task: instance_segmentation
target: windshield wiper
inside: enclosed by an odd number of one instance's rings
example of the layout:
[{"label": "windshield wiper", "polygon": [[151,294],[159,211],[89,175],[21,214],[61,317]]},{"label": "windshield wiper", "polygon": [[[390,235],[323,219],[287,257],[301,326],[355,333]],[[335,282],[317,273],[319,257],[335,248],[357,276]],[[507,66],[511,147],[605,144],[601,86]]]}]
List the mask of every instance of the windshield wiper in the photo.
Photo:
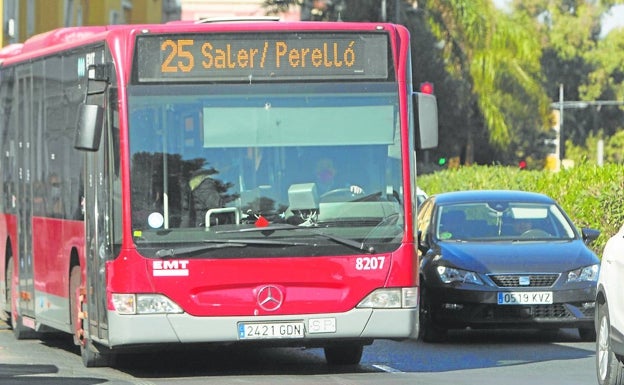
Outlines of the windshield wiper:
[{"label": "windshield wiper", "polygon": [[316,246],[308,243],[262,239],[251,239],[229,240],[207,239],[209,240],[203,240],[204,243],[209,243],[209,245],[196,246],[192,247],[186,247],[162,249],[158,250],[155,254],[156,257],[161,258],[187,256],[191,256],[206,251],[216,249],[221,249],[231,247],[246,247],[250,245],[271,246]]},{"label": "windshield wiper", "polygon": [[168,248],[164,248],[159,250],[155,252],[155,257],[160,258],[190,256],[209,250],[214,249],[220,249],[230,247],[243,247],[248,246],[242,242],[232,243],[222,242],[217,244],[206,245],[190,247]]},{"label": "windshield wiper", "polygon": [[[217,231],[217,233],[233,233],[256,232],[260,232],[267,236],[278,230],[311,230],[311,227],[303,227],[287,224],[272,224],[265,227],[254,227],[232,230]],[[373,255],[375,251],[374,247],[367,245],[363,242],[359,242],[346,238],[333,235],[316,230],[312,230],[313,235],[320,236],[333,241]]]},{"label": "windshield wiper", "polygon": [[311,246],[311,244],[309,243],[302,242],[282,241],[266,239],[245,239],[225,240],[212,239],[208,240],[202,241],[208,243],[213,243],[228,245],[237,245],[242,244],[243,246],[252,245],[258,245],[281,246]]}]

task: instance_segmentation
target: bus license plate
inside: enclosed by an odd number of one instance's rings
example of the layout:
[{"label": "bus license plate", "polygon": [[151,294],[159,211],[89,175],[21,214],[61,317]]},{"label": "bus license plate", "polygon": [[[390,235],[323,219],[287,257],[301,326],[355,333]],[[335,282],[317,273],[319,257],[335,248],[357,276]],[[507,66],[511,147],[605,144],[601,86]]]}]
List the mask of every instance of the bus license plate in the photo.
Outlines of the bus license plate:
[{"label": "bus license plate", "polygon": [[553,297],[552,292],[498,292],[498,305],[525,305],[548,304],[553,304]]},{"label": "bus license plate", "polygon": [[290,338],[304,338],[304,322],[285,322],[283,323],[238,323],[238,329],[239,339],[267,339]]}]

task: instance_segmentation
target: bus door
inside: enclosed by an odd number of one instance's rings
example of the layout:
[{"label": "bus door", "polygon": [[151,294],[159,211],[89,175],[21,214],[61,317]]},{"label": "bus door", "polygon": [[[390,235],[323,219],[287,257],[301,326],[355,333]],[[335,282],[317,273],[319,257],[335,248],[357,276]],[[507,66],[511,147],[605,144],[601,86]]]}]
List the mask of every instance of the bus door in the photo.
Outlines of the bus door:
[{"label": "bus door", "polygon": [[18,245],[16,254],[18,259],[17,264],[18,279],[16,291],[18,312],[20,316],[35,317],[35,300],[32,247],[32,227],[31,166],[33,155],[32,142],[31,138],[33,129],[33,112],[32,104],[33,92],[32,71],[30,65],[17,69],[17,85],[15,99],[17,103],[17,189],[17,219],[18,227],[17,231]]},{"label": "bus door", "polygon": [[112,214],[111,210],[112,202],[111,187],[112,183],[109,151],[111,151],[109,138],[110,128],[107,128],[109,119],[105,117],[102,141],[98,151],[85,153],[86,164],[85,195],[86,254],[87,292],[89,334],[91,338],[96,338],[101,341],[108,340],[108,323],[106,309],[106,262],[112,258]]}]

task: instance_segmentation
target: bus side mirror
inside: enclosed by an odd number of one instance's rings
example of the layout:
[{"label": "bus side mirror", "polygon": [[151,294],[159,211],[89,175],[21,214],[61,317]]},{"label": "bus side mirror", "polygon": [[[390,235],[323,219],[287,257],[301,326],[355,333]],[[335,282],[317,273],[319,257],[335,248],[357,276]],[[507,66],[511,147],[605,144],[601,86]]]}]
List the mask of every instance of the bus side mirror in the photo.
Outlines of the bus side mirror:
[{"label": "bus side mirror", "polygon": [[85,96],[85,100],[79,107],[74,144],[74,148],[78,150],[89,151],[95,152],[99,149],[102,134],[104,117],[104,96],[109,84],[110,75],[112,70],[110,63],[102,63],[104,64],[90,65],[87,69],[87,83]]},{"label": "bus side mirror", "polygon": [[74,145],[74,148],[78,150],[91,151],[97,151],[99,148],[102,132],[104,109],[102,106],[93,104],[86,104],[82,103],[79,107]]},{"label": "bus side mirror", "polygon": [[438,120],[437,101],[434,95],[415,92],[413,95],[414,117],[416,121],[417,129],[415,133],[417,141],[417,149],[430,149],[438,146]]}]

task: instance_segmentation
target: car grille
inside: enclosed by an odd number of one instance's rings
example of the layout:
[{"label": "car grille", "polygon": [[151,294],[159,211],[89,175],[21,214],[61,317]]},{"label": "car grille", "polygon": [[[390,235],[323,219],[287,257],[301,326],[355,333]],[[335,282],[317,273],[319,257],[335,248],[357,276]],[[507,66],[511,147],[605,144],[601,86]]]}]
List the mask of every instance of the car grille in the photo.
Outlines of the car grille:
[{"label": "car grille", "polygon": [[[526,320],[530,319],[537,320],[573,320],[576,318],[572,312],[570,312],[566,306],[562,304],[552,304],[548,305],[514,306],[487,305],[483,307],[480,312],[476,313],[478,319],[484,320],[515,321]],[[594,308],[580,309],[585,317],[593,317],[594,313]]]},{"label": "car grille", "polygon": [[[553,286],[555,282],[558,278],[560,274],[506,274],[504,275],[489,275],[490,279],[499,287],[548,287]],[[529,278],[529,284],[520,284],[521,278]]]},{"label": "car grille", "polygon": [[497,319],[501,320],[510,319],[517,320],[529,318],[536,319],[560,319],[573,318],[573,315],[561,304],[555,304],[551,305],[535,305],[526,307],[512,306],[493,306],[485,308],[482,317],[485,319]]}]

